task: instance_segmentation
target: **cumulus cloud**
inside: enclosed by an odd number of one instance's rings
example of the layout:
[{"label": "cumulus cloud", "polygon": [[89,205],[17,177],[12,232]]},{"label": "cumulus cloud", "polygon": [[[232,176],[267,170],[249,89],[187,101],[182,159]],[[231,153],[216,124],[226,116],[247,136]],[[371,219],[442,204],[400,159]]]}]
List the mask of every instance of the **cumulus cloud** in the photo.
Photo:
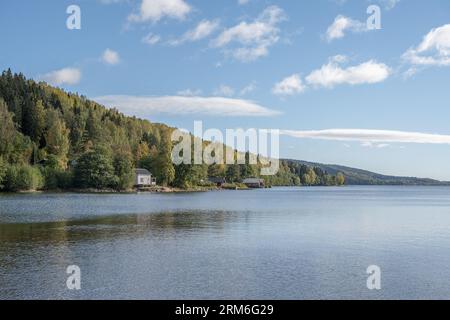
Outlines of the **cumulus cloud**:
[{"label": "cumulus cloud", "polygon": [[107,96],[99,97],[92,99],[99,103],[109,107],[114,107],[126,114],[144,118],[157,114],[182,115],[197,115],[199,114],[213,116],[226,116],[230,117],[239,116],[253,116],[257,117],[278,115],[279,112],[263,107],[252,101],[219,97],[198,97],[176,96],[150,97],[128,96],[113,95],[115,96]]},{"label": "cumulus cloud", "polygon": [[118,64],[120,61],[120,57],[118,53],[118,52],[112,50],[108,48],[108,49],[105,50],[102,55],[102,61],[107,64],[114,65]]},{"label": "cumulus cloud", "polygon": [[249,3],[251,1],[249,0],[238,0],[238,4],[241,5],[245,5]]},{"label": "cumulus cloud", "polygon": [[151,33],[148,34],[142,38],[142,42],[149,45],[154,45],[158,43],[161,39],[162,38],[158,35]]},{"label": "cumulus cloud", "polygon": [[75,85],[79,83],[81,79],[81,72],[79,69],[75,68],[64,68],[62,69],[53,71],[46,74],[40,77],[40,79],[52,85]]},{"label": "cumulus cloud", "polygon": [[368,146],[387,147],[387,143],[406,143],[429,144],[450,144],[450,135],[431,134],[427,133],[384,130],[354,129],[329,129],[325,130],[300,131],[292,130],[281,130],[279,134],[299,138],[305,138],[340,141],[359,141]]},{"label": "cumulus cloud", "polygon": [[192,42],[201,40],[209,36],[218,29],[219,25],[219,20],[215,20],[211,21],[207,20],[203,20],[193,29],[188,31],[179,39],[173,40],[168,43],[175,46],[187,42]]},{"label": "cumulus cloud", "polygon": [[296,94],[301,93],[305,90],[305,87],[301,79],[299,74],[294,74],[284,79],[273,87],[272,92],[276,95],[292,95]]},{"label": "cumulus cloud", "polygon": [[128,20],[132,22],[157,22],[166,17],[181,20],[185,19],[192,9],[190,5],[183,0],[142,0],[142,2],[138,13],[133,14],[129,15]]},{"label": "cumulus cloud", "polygon": [[286,19],[284,11],[280,8],[276,6],[270,6],[262,12],[258,18],[251,22],[242,22],[237,25],[225,30],[212,42],[212,46],[218,48],[226,48],[225,53],[231,56],[237,60],[246,62],[255,60],[261,57],[268,55],[270,47],[278,42],[280,30],[278,26],[280,22]]},{"label": "cumulus cloud", "polygon": [[340,65],[347,60],[344,56],[335,56],[326,64],[319,69],[312,71],[306,78],[307,83],[315,87],[321,87],[332,88],[337,85],[346,84],[354,85],[363,84],[371,84],[381,82],[387,79],[391,73],[391,69],[385,64],[376,62],[375,60],[370,60],[361,64],[344,68]]},{"label": "cumulus cloud", "polygon": [[427,35],[425,35],[421,43],[416,47],[411,48],[404,53],[403,56],[404,61],[417,66],[450,66],[450,24],[448,24],[431,30]]},{"label": "cumulus cloud", "polygon": [[344,38],[346,32],[351,32],[358,33],[368,31],[367,24],[344,16],[340,15],[335,18],[333,23],[328,27],[326,34],[326,39],[330,42],[336,39]]}]

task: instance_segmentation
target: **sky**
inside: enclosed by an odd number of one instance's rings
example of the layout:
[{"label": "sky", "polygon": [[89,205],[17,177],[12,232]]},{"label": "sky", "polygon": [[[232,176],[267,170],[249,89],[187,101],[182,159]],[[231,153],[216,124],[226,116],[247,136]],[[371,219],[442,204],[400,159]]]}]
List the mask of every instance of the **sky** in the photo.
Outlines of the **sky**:
[{"label": "sky", "polygon": [[44,81],[72,92],[77,92],[109,107],[115,107],[128,114],[192,131],[195,120],[202,120],[204,128],[232,129],[237,128],[280,129],[280,157],[351,166],[391,175],[427,177],[450,181],[450,2],[446,0],[284,0],[280,1],[258,0],[46,0],[35,1],[16,0],[0,2],[0,69],[11,69],[35,80]]}]

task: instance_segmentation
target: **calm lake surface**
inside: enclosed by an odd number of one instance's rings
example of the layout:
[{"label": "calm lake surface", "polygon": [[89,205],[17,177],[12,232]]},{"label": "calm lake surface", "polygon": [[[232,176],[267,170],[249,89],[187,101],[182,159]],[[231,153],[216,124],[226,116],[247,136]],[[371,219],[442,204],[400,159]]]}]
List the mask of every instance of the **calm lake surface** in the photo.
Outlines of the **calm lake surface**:
[{"label": "calm lake surface", "polygon": [[[85,299],[308,299],[398,299],[450,299],[450,187],[344,187],[340,188],[279,188],[249,191],[221,191],[204,193],[103,195],[65,194],[0,195],[0,299]],[[66,267],[77,264],[81,269],[81,291],[71,291],[66,288]],[[382,290],[368,291],[366,270],[369,265],[378,265],[382,272]]]}]

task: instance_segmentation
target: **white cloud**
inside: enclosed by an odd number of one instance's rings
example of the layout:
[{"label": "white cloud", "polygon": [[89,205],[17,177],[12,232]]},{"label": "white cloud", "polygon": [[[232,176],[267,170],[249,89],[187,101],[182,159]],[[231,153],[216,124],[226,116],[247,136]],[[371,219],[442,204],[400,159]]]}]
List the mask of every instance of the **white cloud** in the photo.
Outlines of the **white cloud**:
[{"label": "white cloud", "polygon": [[379,147],[386,147],[386,144],[391,143],[406,143],[429,144],[450,144],[450,135],[431,134],[427,133],[384,130],[352,129],[330,129],[326,130],[301,131],[289,130],[281,130],[279,134],[299,138],[305,138],[340,141],[358,141],[363,142],[367,146],[376,144]]},{"label": "white cloud", "polygon": [[280,31],[277,25],[286,18],[283,10],[276,6],[270,6],[261,13],[259,17],[252,22],[242,22],[237,25],[225,30],[212,42],[212,46],[219,48],[225,48],[230,46],[233,48],[226,48],[225,53],[230,55],[235,59],[246,62],[255,60],[261,57],[268,55],[269,48],[279,41],[279,35]]},{"label": "white cloud", "polygon": [[345,56],[336,56],[331,58],[328,64],[322,66],[321,68],[310,73],[306,78],[307,84],[317,87],[321,87],[332,88],[337,85],[344,84],[358,85],[359,84],[371,84],[381,82],[387,79],[391,73],[391,69],[385,64],[376,62],[375,60],[370,60],[358,65],[345,68],[340,67],[340,63],[345,62]]},{"label": "white cloud", "polygon": [[305,87],[301,79],[299,74],[294,74],[284,79],[280,82],[276,84],[272,90],[273,93],[277,95],[292,95],[296,94],[301,93],[305,90]]},{"label": "white cloud", "polygon": [[403,59],[407,62],[413,65],[424,66],[450,66],[450,24],[448,24],[431,30],[423,39],[421,43],[416,47],[411,48],[403,54]]},{"label": "white cloud", "polygon": [[118,53],[118,52],[112,50],[108,48],[108,49],[105,50],[102,55],[102,61],[107,64],[114,65],[118,64],[120,61],[120,57]]},{"label": "white cloud", "polygon": [[235,92],[235,90],[229,86],[225,85],[222,85],[214,91],[214,95],[218,96],[222,96],[229,97],[233,96]]},{"label": "white cloud", "polygon": [[73,85],[78,84],[81,79],[81,72],[79,69],[75,68],[64,68],[62,69],[50,72],[40,77],[40,79],[52,85]]},{"label": "white cloud", "polygon": [[362,22],[340,15],[335,18],[333,23],[328,27],[326,34],[326,38],[329,42],[333,40],[343,38],[347,31],[358,33],[368,31],[367,24]]},{"label": "white cloud", "polygon": [[249,3],[251,1],[249,0],[238,0],[238,4],[241,5],[245,5]]},{"label": "white cloud", "polygon": [[192,97],[174,96],[152,97],[126,96],[104,96],[93,99],[104,106],[117,108],[122,112],[128,115],[133,115],[139,117],[146,118],[156,114],[183,115],[195,115],[200,114],[212,116],[227,116],[231,117],[238,116],[253,116],[257,117],[264,116],[272,116],[280,113],[259,105],[252,101],[219,97]]},{"label": "white cloud", "polygon": [[142,0],[142,2],[138,14],[131,14],[128,18],[129,21],[134,22],[157,22],[165,17],[182,20],[190,13],[192,9],[190,5],[183,0]]},{"label": "white cloud", "polygon": [[147,44],[150,45],[154,45],[158,43],[161,39],[162,38],[158,35],[152,33],[148,33],[145,37],[142,38],[142,42]]},{"label": "white cloud", "polygon": [[193,29],[188,31],[179,39],[173,40],[168,43],[175,46],[181,44],[185,42],[192,42],[201,40],[211,35],[215,31],[216,31],[219,26],[219,21],[217,20],[211,21],[207,20],[203,20]]}]

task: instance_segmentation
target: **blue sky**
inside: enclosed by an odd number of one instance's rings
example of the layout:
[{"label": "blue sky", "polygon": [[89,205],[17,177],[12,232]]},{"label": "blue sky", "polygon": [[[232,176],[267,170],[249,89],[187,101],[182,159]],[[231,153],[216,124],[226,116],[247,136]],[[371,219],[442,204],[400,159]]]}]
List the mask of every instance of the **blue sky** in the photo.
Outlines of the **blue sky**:
[{"label": "blue sky", "polygon": [[[281,156],[291,158],[353,166],[388,174],[428,177],[450,180],[450,89],[450,2],[446,0],[375,0],[371,1],[343,0],[278,1],[258,0],[74,0],[68,1],[54,0],[28,1],[3,1],[0,5],[0,34],[2,41],[0,53],[0,69],[10,68],[34,79],[43,80],[71,91],[75,91],[127,113],[191,130],[194,120],[203,120],[204,128],[270,128],[282,130],[281,143]],[[367,9],[372,4],[380,7],[381,30],[367,30]],[[69,30],[66,25],[69,5],[77,5],[81,10],[81,29]]]}]

